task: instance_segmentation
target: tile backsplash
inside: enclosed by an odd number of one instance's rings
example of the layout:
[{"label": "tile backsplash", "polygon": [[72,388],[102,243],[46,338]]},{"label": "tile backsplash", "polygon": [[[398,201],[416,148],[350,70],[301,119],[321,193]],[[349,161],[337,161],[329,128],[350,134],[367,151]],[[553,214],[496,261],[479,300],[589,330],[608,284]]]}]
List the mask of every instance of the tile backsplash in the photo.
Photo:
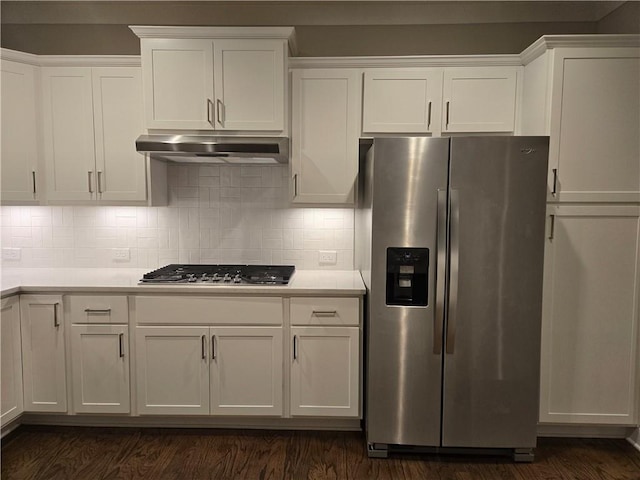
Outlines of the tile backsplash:
[{"label": "tile backsplash", "polygon": [[[286,166],[261,166],[171,165],[169,169],[169,205],[165,207],[116,207],[88,206],[0,207],[2,266],[9,267],[125,267],[155,268],[170,263],[236,263],[293,264],[300,269],[353,269],[354,213],[353,208],[293,208],[288,201],[288,170]],[[332,266],[319,264],[319,250],[337,251],[337,263]],[[21,259],[7,259],[17,253]]]}]

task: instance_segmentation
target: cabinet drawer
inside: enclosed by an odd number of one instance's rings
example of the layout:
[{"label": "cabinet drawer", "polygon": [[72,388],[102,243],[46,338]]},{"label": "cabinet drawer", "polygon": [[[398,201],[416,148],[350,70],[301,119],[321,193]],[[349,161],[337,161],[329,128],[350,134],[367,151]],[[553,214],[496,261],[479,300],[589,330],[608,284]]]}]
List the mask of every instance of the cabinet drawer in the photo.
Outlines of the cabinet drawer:
[{"label": "cabinet drawer", "polygon": [[168,296],[164,297],[138,296],[135,300],[136,319],[138,324],[184,324],[197,325],[226,324],[233,325],[237,324],[248,325],[281,325],[283,321],[283,314],[282,299],[278,297],[190,297]]},{"label": "cabinet drawer", "polygon": [[115,296],[111,295],[99,296],[94,296],[75,295],[67,297],[68,301],[71,323],[76,324],[128,324],[128,300],[126,296]]},{"label": "cabinet drawer", "polygon": [[291,299],[291,323],[294,325],[359,325],[360,321],[359,308],[359,298],[327,298],[301,297]]}]

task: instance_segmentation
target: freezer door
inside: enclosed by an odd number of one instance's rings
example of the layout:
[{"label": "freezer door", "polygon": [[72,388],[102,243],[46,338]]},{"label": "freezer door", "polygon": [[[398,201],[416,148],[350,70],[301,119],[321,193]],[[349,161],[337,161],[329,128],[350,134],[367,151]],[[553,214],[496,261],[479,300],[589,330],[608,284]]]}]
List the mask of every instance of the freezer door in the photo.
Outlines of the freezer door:
[{"label": "freezer door", "polygon": [[[371,276],[367,316],[367,438],[369,443],[438,446],[440,441],[440,414],[442,351],[442,333],[446,236],[446,197],[448,166],[448,138],[376,138],[366,166],[368,170],[364,177],[373,183],[365,186],[371,197]],[[441,295],[436,299],[437,289]]]},{"label": "freezer door", "polygon": [[540,336],[548,137],[466,137],[452,139],[450,170],[450,279],[445,344],[443,400],[443,447],[480,447],[529,448],[535,446],[539,395]]}]

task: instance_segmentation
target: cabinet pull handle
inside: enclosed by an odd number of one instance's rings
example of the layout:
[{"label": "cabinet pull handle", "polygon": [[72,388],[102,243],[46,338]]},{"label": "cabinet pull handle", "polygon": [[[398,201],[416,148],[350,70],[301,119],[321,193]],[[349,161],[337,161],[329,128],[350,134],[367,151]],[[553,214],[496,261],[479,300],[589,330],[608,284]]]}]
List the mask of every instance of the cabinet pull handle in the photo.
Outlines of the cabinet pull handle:
[{"label": "cabinet pull handle", "polygon": [[109,314],[111,311],[111,309],[92,309],[88,308],[83,311],[86,313],[105,314]]},{"label": "cabinet pull handle", "polygon": [[298,356],[297,347],[297,335],[294,335],[293,340],[293,359],[296,360]]},{"label": "cabinet pull handle", "polygon": [[293,180],[294,184],[294,197],[297,197],[298,193],[298,189],[297,174],[294,174]]},{"label": "cabinet pull handle", "polygon": [[221,101],[220,99],[216,99],[216,110],[217,120],[220,125],[223,125],[224,117],[223,119],[224,111],[224,105]]},{"label": "cabinet pull handle", "polygon": [[427,127],[429,130],[431,123],[432,103],[430,100],[428,103],[428,112]]},{"label": "cabinet pull handle", "polygon": [[125,334],[121,333],[119,335],[119,357],[122,358],[125,356],[124,351],[124,335]]},{"label": "cabinet pull handle", "polygon": [[58,307],[59,303],[57,302],[53,304],[54,322],[54,327],[57,328],[61,325],[60,324],[58,316]]},{"label": "cabinet pull handle", "polygon": [[317,310],[313,310],[312,313],[312,315],[317,316],[331,316],[335,317],[337,315],[337,311],[336,310],[328,311]]},{"label": "cabinet pull handle", "polygon": [[213,125],[212,113],[213,103],[211,100],[212,99],[207,98],[207,119],[208,123]]},{"label": "cabinet pull handle", "polygon": [[558,177],[557,173],[558,169],[557,168],[553,168],[552,170],[553,174],[553,183],[552,192],[551,192],[553,196],[556,196],[557,192],[557,181]]},{"label": "cabinet pull handle", "polygon": [[201,339],[202,359],[206,359],[206,335],[202,335],[201,338]]},{"label": "cabinet pull handle", "polygon": [[37,192],[36,176],[36,172],[34,171],[32,171],[32,179],[33,193],[34,197],[36,196]]},{"label": "cabinet pull handle", "polygon": [[446,122],[445,126],[447,129],[449,125],[450,109],[450,101],[446,101]]},{"label": "cabinet pull handle", "polygon": [[555,227],[555,214],[551,214],[550,217],[550,232],[548,238],[550,241],[554,239]]},{"label": "cabinet pull handle", "polygon": [[88,187],[89,193],[93,193],[92,184],[92,171],[88,171]]},{"label": "cabinet pull handle", "polygon": [[212,341],[211,339],[212,345],[212,360],[215,360],[216,358],[216,347],[215,349],[216,341],[216,335],[212,335]]},{"label": "cabinet pull handle", "polygon": [[103,193],[102,186],[102,171],[97,171],[97,185],[98,193]]}]

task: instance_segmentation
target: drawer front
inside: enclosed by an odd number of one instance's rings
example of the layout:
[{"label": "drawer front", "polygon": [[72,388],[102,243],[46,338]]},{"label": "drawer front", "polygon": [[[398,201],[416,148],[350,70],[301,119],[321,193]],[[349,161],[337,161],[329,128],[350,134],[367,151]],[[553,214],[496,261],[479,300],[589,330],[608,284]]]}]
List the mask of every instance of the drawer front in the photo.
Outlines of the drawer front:
[{"label": "drawer front", "polygon": [[104,295],[105,296],[92,295],[88,296],[80,295],[67,296],[71,323],[78,324],[128,324],[128,300],[126,296]]},{"label": "drawer front", "polygon": [[135,300],[135,316],[138,324],[151,324],[158,325],[167,324],[212,325],[216,324],[237,325],[283,325],[283,316],[282,297],[225,297],[137,296]]},{"label": "drawer front", "polygon": [[356,326],[360,324],[359,304],[359,298],[345,298],[301,297],[291,299],[290,307],[291,309],[291,325],[354,325]]}]

